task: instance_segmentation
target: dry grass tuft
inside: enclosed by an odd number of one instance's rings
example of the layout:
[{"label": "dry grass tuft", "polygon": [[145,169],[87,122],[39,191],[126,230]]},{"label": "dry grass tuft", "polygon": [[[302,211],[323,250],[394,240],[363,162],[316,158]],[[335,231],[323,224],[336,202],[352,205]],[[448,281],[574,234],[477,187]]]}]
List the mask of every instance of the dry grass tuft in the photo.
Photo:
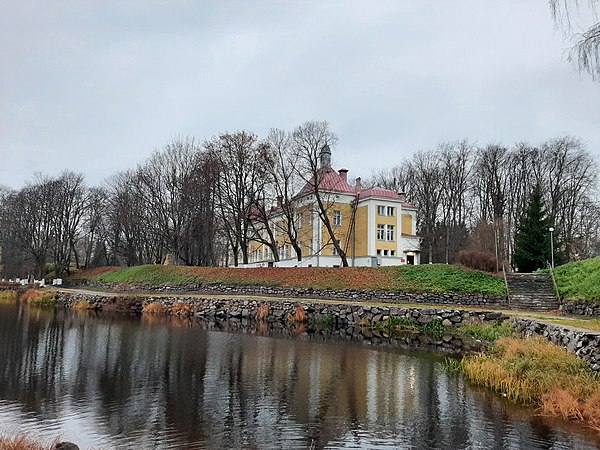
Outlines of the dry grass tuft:
[{"label": "dry grass tuft", "polygon": [[5,303],[14,302],[17,300],[18,296],[17,292],[13,290],[2,290],[4,291],[0,291],[0,303]]},{"label": "dry grass tuft", "polygon": [[299,305],[295,310],[294,314],[294,318],[296,323],[303,323],[307,321],[307,318],[306,313],[303,306]]},{"label": "dry grass tuft", "polygon": [[288,315],[288,323],[291,324],[299,324],[303,323],[307,321],[307,318],[306,313],[303,306],[299,305],[295,309],[293,313]]},{"label": "dry grass tuft", "polygon": [[107,302],[102,305],[102,311],[128,312],[132,310],[133,299],[128,297],[112,297],[107,300]]},{"label": "dry grass tuft", "polygon": [[167,313],[167,307],[163,304],[159,302],[152,302],[144,305],[142,311],[145,314],[154,314],[163,315]]},{"label": "dry grass tuft", "polygon": [[192,315],[192,311],[190,305],[184,302],[176,302],[172,305],[171,309],[171,313],[172,315],[183,316],[190,316]]},{"label": "dry grass tuft", "polygon": [[0,436],[0,450],[49,450],[54,449],[59,440],[56,440],[48,446],[43,445],[36,442],[24,436],[18,436],[10,438]]},{"label": "dry grass tuft", "polygon": [[37,289],[28,289],[21,295],[20,300],[23,303],[34,305],[38,305],[47,306],[56,304],[56,296],[54,292],[50,291],[44,291]]},{"label": "dry grass tuft", "polygon": [[564,389],[556,388],[542,396],[541,400],[543,412],[550,415],[559,416],[565,419],[574,420],[584,420],[582,405],[576,397],[570,392]]},{"label": "dry grass tuft", "polygon": [[90,310],[95,308],[95,307],[91,302],[84,300],[80,301],[73,302],[72,309],[77,310]]},{"label": "dry grass tuft", "polygon": [[485,386],[503,394],[511,400],[519,402],[538,404],[544,413],[570,420],[582,421],[600,432],[600,380],[592,374],[587,363],[566,350],[547,341],[541,337],[524,339],[500,338],[490,354],[484,354],[463,359],[461,366],[466,377],[477,384]]},{"label": "dry grass tuft", "polygon": [[264,303],[259,306],[257,311],[256,314],[256,320],[258,321],[262,321],[267,320],[270,312],[269,304]]}]

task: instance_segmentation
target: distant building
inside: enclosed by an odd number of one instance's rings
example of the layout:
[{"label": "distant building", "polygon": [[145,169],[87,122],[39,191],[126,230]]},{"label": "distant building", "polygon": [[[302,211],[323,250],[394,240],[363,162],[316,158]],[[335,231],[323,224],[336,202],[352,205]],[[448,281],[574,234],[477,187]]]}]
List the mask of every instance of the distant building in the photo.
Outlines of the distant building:
[{"label": "distant building", "polygon": [[[416,207],[408,203],[404,194],[378,187],[362,189],[360,177],[351,185],[348,181],[348,169],[337,170],[330,168],[330,153],[322,156],[319,172],[319,190],[327,203],[327,214],[334,229],[335,236],[346,253],[349,266],[389,266],[420,263],[420,240],[416,234]],[[312,185],[308,182],[293,199],[293,205],[297,238],[301,248],[302,260],[298,262],[296,253],[291,245],[287,234],[281,231],[286,229],[285,218],[280,204],[272,209],[269,216],[269,225],[275,236],[280,260],[275,262],[270,247],[256,239],[249,244],[249,263],[245,267],[341,267],[341,260],[319,215]],[[264,238],[265,227],[256,226]]]}]

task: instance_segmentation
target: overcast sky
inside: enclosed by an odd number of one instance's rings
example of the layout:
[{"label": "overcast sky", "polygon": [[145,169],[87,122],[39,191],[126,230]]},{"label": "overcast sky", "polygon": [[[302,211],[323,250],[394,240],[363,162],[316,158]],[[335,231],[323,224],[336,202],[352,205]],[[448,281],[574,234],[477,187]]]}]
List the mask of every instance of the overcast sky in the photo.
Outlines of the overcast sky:
[{"label": "overcast sky", "polygon": [[401,0],[381,1],[167,1],[3,0],[0,6],[0,184],[19,189],[37,170],[54,175],[67,168],[85,174],[89,185],[101,184],[107,176],[135,166],[176,136],[194,136],[202,141],[222,131],[251,130],[263,137],[271,127],[290,129],[306,120],[327,120],[340,139],[333,157],[336,166],[349,168],[351,176],[368,176],[373,169],[393,165],[417,150],[433,148],[441,141],[467,139],[482,144],[493,142],[508,144],[525,140],[534,143],[566,133],[581,138],[589,150],[600,156],[600,85],[565,61],[568,44],[561,32],[556,30],[546,0],[450,1]]}]

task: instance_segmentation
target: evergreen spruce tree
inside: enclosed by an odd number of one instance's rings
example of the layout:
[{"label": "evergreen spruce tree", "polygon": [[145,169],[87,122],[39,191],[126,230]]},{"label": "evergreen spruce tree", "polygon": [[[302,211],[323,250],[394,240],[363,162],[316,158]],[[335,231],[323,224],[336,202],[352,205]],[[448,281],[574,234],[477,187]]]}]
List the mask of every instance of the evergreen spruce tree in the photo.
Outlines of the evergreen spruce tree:
[{"label": "evergreen spruce tree", "polygon": [[553,226],[553,221],[547,214],[545,210],[540,186],[537,185],[530,196],[527,207],[518,225],[515,243],[515,250],[513,260],[515,264],[520,272],[531,272],[544,267],[546,262],[551,260],[551,254],[550,235],[549,228]]}]

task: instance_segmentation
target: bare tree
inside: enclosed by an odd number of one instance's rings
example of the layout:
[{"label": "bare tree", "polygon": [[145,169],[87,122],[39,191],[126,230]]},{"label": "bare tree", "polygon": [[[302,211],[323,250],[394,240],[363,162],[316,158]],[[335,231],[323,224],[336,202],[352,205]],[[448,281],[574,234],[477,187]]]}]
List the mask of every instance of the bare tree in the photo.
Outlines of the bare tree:
[{"label": "bare tree", "polygon": [[336,144],[337,136],[330,130],[327,122],[312,121],[303,123],[294,130],[292,136],[295,155],[298,162],[297,173],[304,180],[307,191],[314,196],[317,214],[327,233],[328,240],[341,260],[342,267],[348,267],[346,252],[334,230],[330,217],[332,208],[335,204],[335,193],[330,192],[323,188],[322,182],[328,171],[332,170],[330,166],[330,162],[323,158],[324,154],[330,154],[330,148]]},{"label": "bare tree", "polygon": [[447,264],[458,262],[458,255],[467,236],[467,218],[468,214],[467,201],[467,195],[471,182],[472,161],[473,147],[466,139],[455,143],[442,143],[438,148],[438,154],[441,161],[441,182],[443,186],[440,198],[442,210],[442,227],[445,235],[444,252],[444,259]]},{"label": "bare tree", "polygon": [[418,208],[417,221],[417,228],[421,237],[427,253],[427,257],[425,262],[433,262],[434,254],[434,248],[436,244],[436,225],[438,221],[440,204],[443,192],[442,171],[438,156],[435,152],[429,151],[427,152],[422,151],[415,153],[407,169],[411,176],[409,185],[411,198],[416,202]]},{"label": "bare tree", "polygon": [[295,252],[297,261],[302,261],[302,249],[298,238],[299,215],[304,213],[297,206],[293,196],[299,191],[301,179],[298,173],[298,162],[295,156],[292,133],[283,130],[271,129],[267,137],[267,142],[269,146],[269,155],[270,163],[267,167],[277,202],[277,213],[281,215],[282,219],[276,223],[277,231],[285,234],[285,240],[291,245]]},{"label": "bare tree", "polygon": [[[587,72],[595,79],[600,78],[600,24],[598,10],[600,3],[598,0],[588,0],[584,2],[577,0],[549,0],[549,3],[555,23],[560,27],[573,43],[568,56],[569,61],[573,62],[578,66],[579,70]],[[584,25],[585,29],[580,32],[575,30],[576,27],[580,27],[577,16],[582,16],[582,9],[585,15],[595,23]],[[587,7],[581,5],[587,2]]]},{"label": "bare tree", "polygon": [[507,148],[496,144],[488,144],[487,146],[478,148],[476,154],[474,165],[473,187],[478,207],[477,217],[480,230],[486,230],[485,226],[480,222],[492,224],[494,233],[479,233],[483,236],[487,236],[493,239],[492,251],[496,257],[497,262],[506,259],[505,217],[509,187],[509,153]]},{"label": "bare tree", "polygon": [[210,153],[219,166],[219,175],[217,191],[217,199],[220,216],[232,251],[235,266],[239,266],[239,256],[241,252],[243,264],[248,264],[248,246],[250,238],[249,232],[251,225],[252,209],[259,198],[259,193],[266,178],[267,146],[259,141],[255,134],[244,131],[222,134],[205,143],[205,147]]},{"label": "bare tree", "polygon": [[79,257],[77,250],[77,240],[79,236],[81,223],[87,207],[87,189],[85,185],[83,175],[67,171],[63,173],[60,177],[52,182],[54,192],[52,196],[54,200],[51,213],[53,242],[52,243],[54,268],[55,275],[60,277],[65,272],[69,275],[72,258],[74,258],[76,267],[80,266]]}]

